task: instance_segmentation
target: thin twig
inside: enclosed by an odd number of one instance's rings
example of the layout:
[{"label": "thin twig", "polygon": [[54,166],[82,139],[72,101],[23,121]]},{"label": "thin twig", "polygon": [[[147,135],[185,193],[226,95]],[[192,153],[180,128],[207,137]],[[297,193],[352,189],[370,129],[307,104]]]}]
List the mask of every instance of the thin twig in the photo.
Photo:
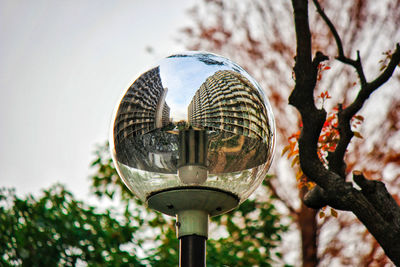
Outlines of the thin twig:
[{"label": "thin twig", "polygon": [[337,45],[338,53],[337,59],[342,62],[349,65],[353,66],[356,70],[358,74],[360,81],[362,85],[366,84],[366,78],[363,69],[362,65],[359,51],[357,51],[357,58],[358,59],[354,60],[345,56],[341,39],[335,27],[329,18],[321,7],[318,1],[319,0],[313,0],[313,2],[318,12],[329,28],[334,37],[335,40]]},{"label": "thin twig", "polygon": [[317,0],[313,0],[313,2],[318,12],[327,25],[332,33],[336,42],[338,50],[338,57],[344,57],[343,47],[341,39],[335,27],[331,21],[327,16]]}]

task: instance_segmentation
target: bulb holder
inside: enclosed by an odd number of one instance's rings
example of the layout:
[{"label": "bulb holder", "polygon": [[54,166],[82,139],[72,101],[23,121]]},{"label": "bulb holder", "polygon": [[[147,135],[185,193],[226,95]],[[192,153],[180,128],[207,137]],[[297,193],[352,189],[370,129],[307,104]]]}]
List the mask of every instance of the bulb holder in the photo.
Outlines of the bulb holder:
[{"label": "bulb holder", "polygon": [[168,215],[173,216],[177,215],[183,211],[195,210],[204,212],[212,217],[218,215],[231,211],[239,205],[239,201],[238,197],[228,192],[212,189],[214,188],[198,187],[182,187],[178,188],[174,188],[156,193],[147,198],[147,203],[148,207]]},{"label": "bulb holder", "polygon": [[208,238],[208,230],[209,214],[202,210],[184,210],[178,212],[176,225],[178,238],[185,236],[192,235],[196,235]]}]

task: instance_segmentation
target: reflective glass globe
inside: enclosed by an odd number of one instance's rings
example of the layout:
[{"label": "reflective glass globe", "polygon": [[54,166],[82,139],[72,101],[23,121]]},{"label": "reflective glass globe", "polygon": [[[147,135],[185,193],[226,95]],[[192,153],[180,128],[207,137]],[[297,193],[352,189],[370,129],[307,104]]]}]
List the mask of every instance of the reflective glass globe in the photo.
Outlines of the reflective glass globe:
[{"label": "reflective glass globe", "polygon": [[242,68],[228,59],[214,54],[197,52],[188,52],[168,57],[160,61],[157,65],[140,75],[126,91],[115,109],[110,138],[112,156],[119,174],[129,189],[143,201],[147,201],[151,196],[171,190],[194,189],[226,192],[235,198],[238,203],[242,202],[254,191],[264,178],[272,160],[275,143],[275,124],[270,105],[264,93],[256,81]]}]

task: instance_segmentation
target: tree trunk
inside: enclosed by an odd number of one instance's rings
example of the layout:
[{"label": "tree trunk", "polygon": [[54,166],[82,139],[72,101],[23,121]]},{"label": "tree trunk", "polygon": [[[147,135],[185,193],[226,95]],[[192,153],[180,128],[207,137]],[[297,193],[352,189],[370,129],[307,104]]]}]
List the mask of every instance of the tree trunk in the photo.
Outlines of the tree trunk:
[{"label": "tree trunk", "polygon": [[[301,233],[302,251],[302,255],[303,267],[313,267],[317,266],[319,261],[317,257],[317,223],[316,216],[318,211],[314,209],[307,207],[302,201],[301,205],[301,209],[299,213],[299,217],[298,222]],[[300,190],[300,198],[303,199],[306,190],[304,188]]]}]

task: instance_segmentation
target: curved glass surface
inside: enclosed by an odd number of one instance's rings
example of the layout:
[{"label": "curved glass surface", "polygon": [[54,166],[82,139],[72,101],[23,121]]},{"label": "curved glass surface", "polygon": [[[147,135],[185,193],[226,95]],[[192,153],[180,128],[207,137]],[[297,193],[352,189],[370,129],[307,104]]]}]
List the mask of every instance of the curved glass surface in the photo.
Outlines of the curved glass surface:
[{"label": "curved glass surface", "polygon": [[275,140],[275,127],[273,115],[269,103],[260,87],[249,74],[238,65],[227,59],[210,53],[190,52],[171,56],[160,61],[158,65],[139,76],[127,90],[116,108],[112,125],[110,141],[113,158],[120,176],[131,191],[144,201],[150,195],[169,188],[195,186],[214,188],[233,193],[242,201],[248,197],[262,181],[272,160]]}]

